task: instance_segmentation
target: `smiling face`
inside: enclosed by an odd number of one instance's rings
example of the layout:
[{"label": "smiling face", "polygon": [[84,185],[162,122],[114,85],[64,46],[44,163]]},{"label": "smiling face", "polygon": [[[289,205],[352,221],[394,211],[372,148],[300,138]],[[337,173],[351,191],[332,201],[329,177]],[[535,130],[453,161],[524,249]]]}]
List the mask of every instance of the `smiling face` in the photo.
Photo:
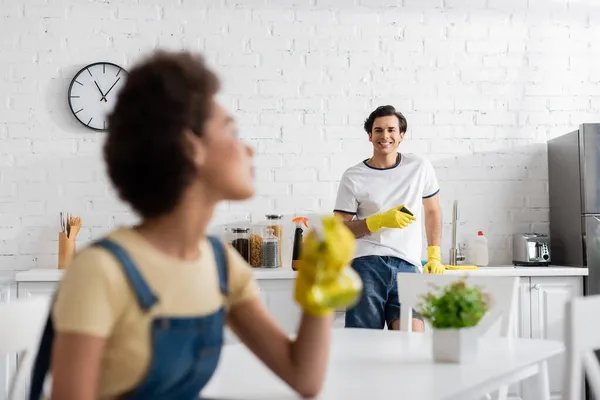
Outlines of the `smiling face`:
[{"label": "smiling face", "polygon": [[369,134],[369,139],[373,146],[375,154],[384,155],[384,156],[392,153],[396,153],[399,145],[403,139],[405,133],[400,130],[398,117],[393,115],[391,116],[378,117],[374,121],[372,130]]}]

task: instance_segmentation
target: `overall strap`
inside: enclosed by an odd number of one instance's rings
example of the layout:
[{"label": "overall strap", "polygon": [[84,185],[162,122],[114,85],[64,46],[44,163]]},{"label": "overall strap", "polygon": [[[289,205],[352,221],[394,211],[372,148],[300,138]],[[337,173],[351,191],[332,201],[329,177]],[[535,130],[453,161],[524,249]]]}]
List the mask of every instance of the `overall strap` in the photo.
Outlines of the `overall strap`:
[{"label": "overall strap", "polygon": [[147,312],[158,300],[157,296],[152,291],[144,279],[133,261],[123,247],[116,243],[108,239],[102,239],[93,245],[101,247],[112,253],[115,258],[119,261],[124,272],[129,282],[132,287],[140,307]]},{"label": "overall strap", "polygon": [[220,290],[222,294],[227,295],[228,293],[228,267],[226,250],[221,241],[214,237],[208,235],[208,239],[212,247],[213,252],[216,264],[219,277]]}]

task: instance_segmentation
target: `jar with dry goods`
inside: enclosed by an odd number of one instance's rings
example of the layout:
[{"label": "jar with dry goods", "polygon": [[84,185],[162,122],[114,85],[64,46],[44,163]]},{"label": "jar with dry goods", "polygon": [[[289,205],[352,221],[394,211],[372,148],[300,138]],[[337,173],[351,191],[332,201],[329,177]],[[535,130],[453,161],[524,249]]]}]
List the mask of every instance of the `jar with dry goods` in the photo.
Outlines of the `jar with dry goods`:
[{"label": "jar with dry goods", "polygon": [[253,228],[249,236],[250,242],[250,265],[255,268],[259,268],[262,267],[262,255],[263,235],[263,231],[260,226]]},{"label": "jar with dry goods", "polygon": [[238,252],[246,262],[250,263],[250,228],[233,228],[232,231],[233,236],[232,245]]},{"label": "jar with dry goods", "polygon": [[[267,214],[266,217],[266,229],[272,229],[274,236],[278,238],[278,266],[282,266],[282,246],[283,230],[282,228],[283,216],[279,214]],[[264,259],[263,264],[264,266]]]},{"label": "jar with dry goods", "polygon": [[280,259],[280,243],[279,238],[275,236],[273,228],[266,228],[266,234],[263,238],[262,247],[262,266],[266,268],[277,268],[281,266]]}]

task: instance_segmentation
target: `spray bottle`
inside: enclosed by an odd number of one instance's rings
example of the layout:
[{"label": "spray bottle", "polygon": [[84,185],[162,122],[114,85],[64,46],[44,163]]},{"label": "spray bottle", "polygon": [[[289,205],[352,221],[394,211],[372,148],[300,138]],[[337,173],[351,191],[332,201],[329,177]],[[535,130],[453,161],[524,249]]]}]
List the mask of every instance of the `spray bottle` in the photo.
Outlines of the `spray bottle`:
[{"label": "spray bottle", "polygon": [[303,239],[303,231],[302,224],[308,229],[308,223],[307,225],[308,218],[304,217],[297,217],[292,220],[296,225],[294,233],[293,249],[292,260],[292,269],[297,271],[297,264],[300,257],[301,246]]}]

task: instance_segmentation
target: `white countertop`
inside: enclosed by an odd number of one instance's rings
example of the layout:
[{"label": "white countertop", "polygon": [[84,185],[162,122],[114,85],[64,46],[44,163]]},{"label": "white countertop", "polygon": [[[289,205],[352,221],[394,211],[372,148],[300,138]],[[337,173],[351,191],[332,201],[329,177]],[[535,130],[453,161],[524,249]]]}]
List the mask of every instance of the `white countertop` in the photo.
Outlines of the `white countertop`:
[{"label": "white countertop", "polygon": [[[56,282],[61,280],[64,272],[64,270],[52,269],[31,269],[33,270],[20,271],[16,271],[14,275],[14,280],[18,282]],[[259,280],[290,279],[294,279],[297,273],[291,269],[275,268],[273,269],[253,269],[255,279]]]},{"label": "white countertop", "polygon": [[[524,277],[537,276],[588,276],[588,268],[566,267],[560,266],[538,267],[515,267],[511,265],[504,266],[496,266],[482,267],[477,270],[448,270],[445,274],[460,275],[493,276],[520,276]],[[52,269],[33,269],[24,271],[16,271],[14,274],[14,280],[18,282],[48,282],[61,281],[64,270]],[[295,279],[296,272],[289,268],[278,268],[276,269],[253,269],[255,279],[262,280]],[[13,280],[7,277],[7,281]]]},{"label": "white countertop", "polygon": [[481,267],[476,270],[446,270],[445,274],[460,275],[493,276],[516,276],[523,277],[546,276],[588,276],[588,268],[576,267],[555,266],[553,265],[545,267],[516,267],[512,265],[502,265],[500,266],[495,266]]}]

